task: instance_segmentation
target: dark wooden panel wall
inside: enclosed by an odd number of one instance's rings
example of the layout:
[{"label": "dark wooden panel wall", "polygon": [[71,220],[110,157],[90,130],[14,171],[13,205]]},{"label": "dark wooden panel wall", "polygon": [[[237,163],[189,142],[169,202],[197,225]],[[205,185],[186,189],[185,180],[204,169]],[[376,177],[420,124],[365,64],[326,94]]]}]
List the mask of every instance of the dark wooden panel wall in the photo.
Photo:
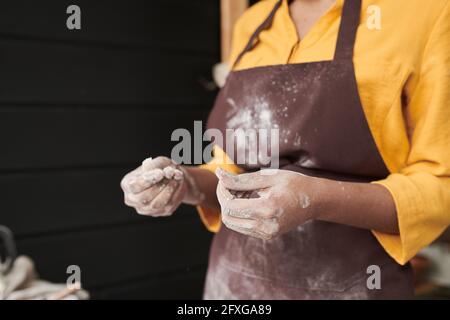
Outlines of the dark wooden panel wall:
[{"label": "dark wooden panel wall", "polygon": [[[207,89],[212,65],[219,60],[219,0],[124,0],[120,1],[104,0],[13,0],[0,3],[0,223],[9,226],[15,233],[19,251],[33,258],[42,277],[52,281],[66,281],[66,266],[73,264],[81,266],[83,284],[95,298],[201,298],[210,235],[202,226],[193,208],[181,207],[174,217],[162,219],[142,218],[123,205],[119,184],[121,177],[147,156],[170,155],[171,146],[170,135],[173,129],[181,127],[192,129],[194,120],[205,120],[216,93]],[[70,32],[66,27],[66,7],[71,4],[80,5],[82,13],[82,30]]]}]

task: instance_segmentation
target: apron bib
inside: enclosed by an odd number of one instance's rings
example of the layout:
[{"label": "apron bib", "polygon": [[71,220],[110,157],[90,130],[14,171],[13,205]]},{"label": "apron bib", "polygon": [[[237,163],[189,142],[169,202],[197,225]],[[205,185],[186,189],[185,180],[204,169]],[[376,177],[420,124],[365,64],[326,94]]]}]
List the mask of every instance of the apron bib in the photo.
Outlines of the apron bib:
[{"label": "apron bib", "polygon": [[[387,177],[389,172],[377,148],[366,119],[358,91],[353,62],[353,50],[360,18],[361,0],[345,0],[334,59],[327,61],[259,67],[231,72],[224,87],[219,93],[209,118],[207,127],[220,129],[225,137],[225,129],[279,129],[279,144],[280,168],[303,173],[307,175],[343,181],[368,182]],[[288,233],[268,241],[252,238],[222,227],[213,239],[204,295],[204,299],[346,299],[413,298],[412,275],[410,266],[400,266],[386,253],[370,231],[328,222],[311,221]],[[236,63],[257,44],[259,33],[269,27],[277,10],[281,4],[280,0],[264,22],[259,26],[238,58]],[[381,267],[381,289],[368,289],[367,280],[370,275],[366,271],[371,264]],[[254,170],[256,166],[243,164],[245,170]]]}]

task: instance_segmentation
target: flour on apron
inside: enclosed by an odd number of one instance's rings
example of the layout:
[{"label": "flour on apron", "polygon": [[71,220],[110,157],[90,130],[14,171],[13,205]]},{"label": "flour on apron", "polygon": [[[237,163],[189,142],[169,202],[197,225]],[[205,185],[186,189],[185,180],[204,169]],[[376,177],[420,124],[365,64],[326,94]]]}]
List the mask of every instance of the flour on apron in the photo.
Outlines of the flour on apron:
[{"label": "flour on apron", "polygon": [[[377,148],[366,119],[358,91],[353,62],[353,49],[360,20],[361,0],[345,0],[334,59],[327,61],[259,67],[231,72],[218,96],[208,120],[208,128],[216,128],[223,132],[229,129],[279,129],[279,168],[308,175],[341,181],[368,182],[388,177],[389,172]],[[212,244],[204,295],[205,299],[348,299],[413,298],[411,266],[400,266],[386,253],[370,231],[333,223],[318,221],[311,221],[273,240],[261,240],[238,233],[223,226],[215,236]],[[236,63],[258,43],[259,32],[269,27],[282,1],[279,1],[265,21],[259,26],[238,58]],[[367,268],[371,265],[381,266],[381,290],[368,290],[366,283],[368,277]],[[237,162],[234,156],[234,161],[245,170],[254,170],[264,166]],[[299,204],[299,209],[309,206],[309,198],[303,197]],[[237,146],[237,152],[255,152],[246,146]],[[226,140],[220,147],[225,150]],[[360,215],[365,214],[363,207]]]}]

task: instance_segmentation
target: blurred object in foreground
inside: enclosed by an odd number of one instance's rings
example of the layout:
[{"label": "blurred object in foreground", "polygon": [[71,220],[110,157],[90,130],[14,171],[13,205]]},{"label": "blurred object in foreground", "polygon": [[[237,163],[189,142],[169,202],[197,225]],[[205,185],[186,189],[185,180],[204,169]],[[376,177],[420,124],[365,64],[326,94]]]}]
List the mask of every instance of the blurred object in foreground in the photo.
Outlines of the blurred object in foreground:
[{"label": "blurred object in foreground", "polygon": [[223,62],[221,63],[215,64],[213,67],[213,78],[216,84],[219,88],[221,88],[225,85],[227,77],[230,72],[230,67],[228,63],[227,62]]},{"label": "blurred object in foreground", "polygon": [[89,294],[85,291],[75,286],[70,288],[65,284],[55,284],[45,281],[39,279],[35,270],[34,264],[31,259],[25,256],[19,256],[13,263],[9,271],[4,274],[0,274],[0,300],[84,300],[89,298]]},{"label": "blurred object in foreground", "polygon": [[416,294],[418,298],[443,299],[450,299],[450,244],[444,243],[436,243],[421,251],[421,253],[412,260],[415,277]]},{"label": "blurred object in foreground", "polygon": [[231,50],[232,36],[235,24],[238,19],[243,13],[247,8],[249,4],[249,0],[221,0],[221,51],[222,61],[226,61],[229,57]]}]

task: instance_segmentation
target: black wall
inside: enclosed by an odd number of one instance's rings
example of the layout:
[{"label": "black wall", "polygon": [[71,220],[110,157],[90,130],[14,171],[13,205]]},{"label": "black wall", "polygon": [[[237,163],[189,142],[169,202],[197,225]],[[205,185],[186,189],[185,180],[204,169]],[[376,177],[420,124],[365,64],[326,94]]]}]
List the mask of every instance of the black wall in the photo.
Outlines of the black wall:
[{"label": "black wall", "polygon": [[[210,235],[202,226],[193,208],[182,207],[173,217],[162,219],[144,218],[123,204],[119,182],[123,175],[149,156],[170,155],[172,130],[180,127],[193,128],[193,120],[205,120],[216,93],[207,89],[212,65],[219,60],[219,0],[122,0],[73,0],[1,1],[0,15],[0,223],[9,226],[15,233],[19,252],[33,257],[42,278],[65,283],[67,266],[73,264],[81,266],[83,284],[95,298],[201,298]],[[71,4],[80,5],[82,13],[82,30],[70,31],[66,28],[66,7]]]}]

